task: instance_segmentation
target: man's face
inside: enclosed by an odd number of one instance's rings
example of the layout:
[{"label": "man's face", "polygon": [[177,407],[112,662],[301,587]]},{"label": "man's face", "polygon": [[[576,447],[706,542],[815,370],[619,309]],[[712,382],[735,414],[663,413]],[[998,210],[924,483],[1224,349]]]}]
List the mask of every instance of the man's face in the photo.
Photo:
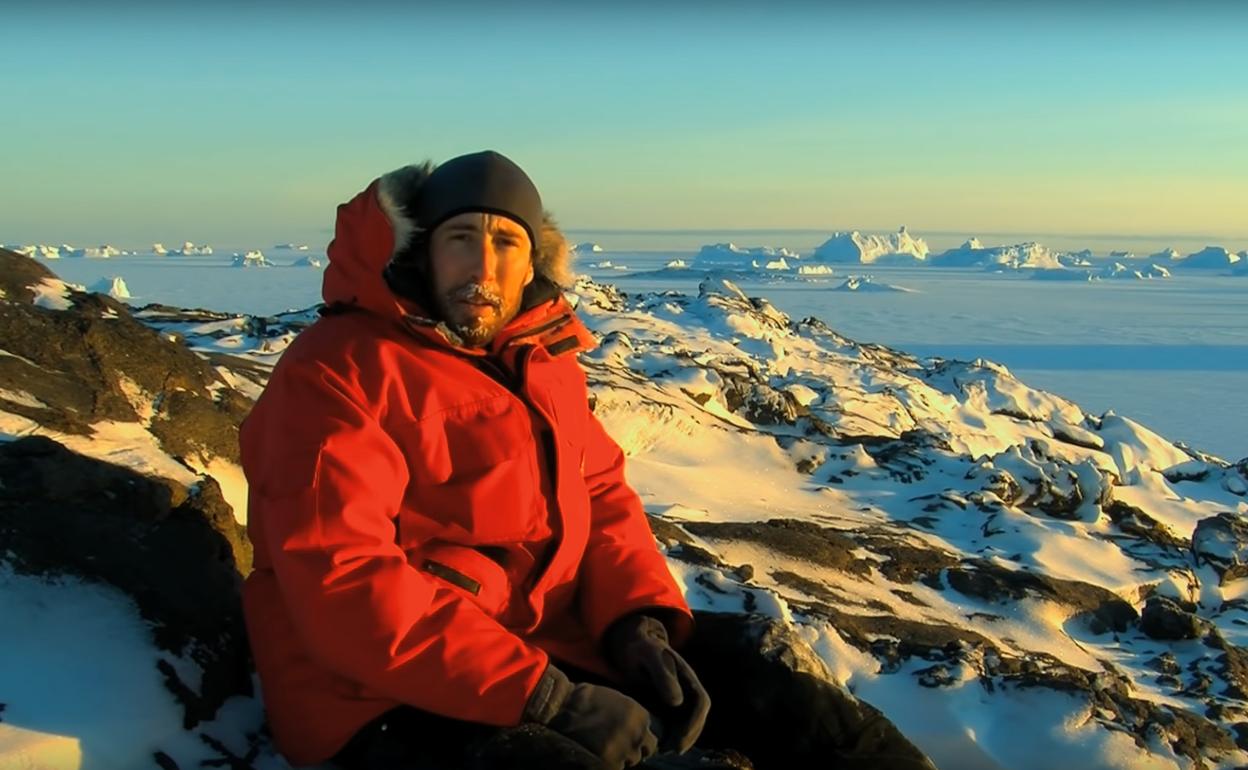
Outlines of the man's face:
[{"label": "man's face", "polygon": [[430,263],[435,309],[439,316],[471,346],[484,347],[517,314],[524,289],[533,279],[532,244],[525,228],[515,221],[503,216],[478,212],[468,212],[449,218],[435,228],[430,237]]}]

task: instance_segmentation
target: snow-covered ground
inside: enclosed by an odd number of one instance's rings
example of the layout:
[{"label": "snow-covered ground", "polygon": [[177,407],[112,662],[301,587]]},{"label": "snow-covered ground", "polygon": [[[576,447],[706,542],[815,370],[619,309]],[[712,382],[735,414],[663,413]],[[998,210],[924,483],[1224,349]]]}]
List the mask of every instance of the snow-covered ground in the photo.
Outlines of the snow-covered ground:
[{"label": "snow-covered ground", "polygon": [[[971,359],[982,356],[1003,364],[1031,384],[1063,394],[1090,411],[1113,410],[1136,417],[1168,436],[1232,460],[1248,454],[1248,412],[1241,407],[1248,388],[1248,280],[1208,269],[1173,269],[1173,277],[1153,280],[1033,281],[1025,273],[987,274],[981,267],[943,268],[930,265],[870,265],[877,283],[904,287],[911,292],[830,292],[862,268],[834,265],[831,274],[800,274],[802,260],[789,259],[791,270],[782,275],[733,278],[747,293],[764,296],[793,317],[817,316],[851,338],[885,344],[918,354]],[[163,257],[149,254],[102,260],[58,260],[54,267],[63,279],[87,286],[120,275],[138,304],[156,301],[172,305],[259,314],[304,308],[318,300],[322,272],[293,256],[270,258],[271,264],[291,269],[231,270],[229,252],[210,256]],[[614,251],[608,249],[581,262],[586,273],[630,292],[660,290],[695,291],[702,271],[653,273],[676,259],[694,266],[699,250]],[[1108,252],[1097,268],[1113,268]],[[1143,243],[1139,253],[1157,252]],[[1184,254],[1200,250],[1185,245]]]}]

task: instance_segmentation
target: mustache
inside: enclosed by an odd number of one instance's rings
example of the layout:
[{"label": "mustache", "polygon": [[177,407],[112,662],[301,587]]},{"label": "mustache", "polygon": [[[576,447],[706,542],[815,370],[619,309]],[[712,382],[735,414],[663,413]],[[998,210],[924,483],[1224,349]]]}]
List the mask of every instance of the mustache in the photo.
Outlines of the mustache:
[{"label": "mustache", "polygon": [[496,310],[501,308],[502,298],[494,288],[474,282],[471,282],[454,290],[447,295],[451,301],[462,301],[491,304]]}]

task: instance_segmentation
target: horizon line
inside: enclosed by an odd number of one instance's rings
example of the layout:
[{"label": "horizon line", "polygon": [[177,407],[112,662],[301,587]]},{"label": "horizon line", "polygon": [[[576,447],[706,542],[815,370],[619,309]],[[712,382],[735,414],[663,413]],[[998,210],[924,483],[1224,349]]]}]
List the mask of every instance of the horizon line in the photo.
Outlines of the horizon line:
[{"label": "horizon line", "polygon": [[[591,233],[606,235],[626,235],[641,234],[664,235],[700,235],[729,233],[782,234],[809,234],[861,232],[871,233],[898,232],[900,228],[887,229],[875,228],[823,228],[801,227],[786,228],[764,227],[755,228],[741,227],[711,228],[630,228],[608,227],[566,227],[563,232]],[[980,230],[969,228],[932,230],[922,229],[917,233],[919,238],[925,235],[949,235],[973,237],[987,236],[1031,235],[1106,239],[1211,239],[1248,240],[1248,234],[1210,233],[1193,232],[1189,233],[1109,233],[1065,231],[1021,230]],[[916,232],[907,226],[906,231],[912,235]]]}]

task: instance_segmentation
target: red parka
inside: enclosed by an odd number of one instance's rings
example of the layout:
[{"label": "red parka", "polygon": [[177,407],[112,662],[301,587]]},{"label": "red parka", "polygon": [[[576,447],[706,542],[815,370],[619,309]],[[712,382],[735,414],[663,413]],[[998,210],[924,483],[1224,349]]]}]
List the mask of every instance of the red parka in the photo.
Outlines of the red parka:
[{"label": "red parka", "polygon": [[661,608],[677,643],[692,630],[689,610],[654,542],[638,497],[625,481],[623,454],[589,410],[585,377],[575,357],[593,341],[562,295],[521,312],[485,350],[464,349],[389,290],[380,273],[395,247],[394,223],[378,201],[379,180],[340,209],[322,294],[331,311],[298,336],[281,359],[241,431],[242,462],[249,484],[249,534],[255,549],[254,568],[243,587],[244,614],[276,747],[296,766],[328,760],[365,722],[402,703],[450,717],[498,725],[516,725],[550,658],[611,675],[600,654],[601,637],[612,621],[641,608]]}]

